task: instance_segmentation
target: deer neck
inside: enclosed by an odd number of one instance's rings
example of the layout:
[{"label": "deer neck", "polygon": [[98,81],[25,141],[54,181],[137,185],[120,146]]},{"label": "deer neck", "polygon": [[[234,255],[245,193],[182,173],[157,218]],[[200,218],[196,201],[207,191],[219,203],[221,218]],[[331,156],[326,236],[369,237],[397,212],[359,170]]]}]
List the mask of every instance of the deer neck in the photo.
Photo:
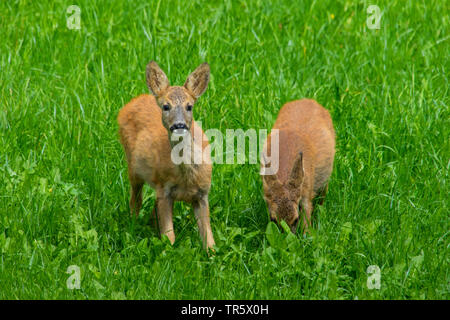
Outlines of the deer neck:
[{"label": "deer neck", "polygon": [[196,140],[194,136],[191,132],[178,141],[177,138],[172,139],[172,135],[169,139],[171,148],[171,153],[172,161],[179,170],[182,175],[189,176],[195,174],[202,160],[202,151],[201,144]]}]

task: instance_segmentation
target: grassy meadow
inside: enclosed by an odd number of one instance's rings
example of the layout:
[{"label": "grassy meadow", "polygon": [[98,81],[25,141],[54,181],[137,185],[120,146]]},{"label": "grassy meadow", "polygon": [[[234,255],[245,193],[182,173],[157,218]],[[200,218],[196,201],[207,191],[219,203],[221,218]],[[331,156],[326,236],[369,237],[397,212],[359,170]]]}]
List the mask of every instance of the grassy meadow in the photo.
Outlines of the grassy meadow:
[{"label": "grassy meadow", "polygon": [[[447,1],[332,1],[160,1],[1,1],[0,13],[0,299],[450,299],[449,254],[449,127],[450,9]],[[124,153],[120,144],[116,119],[119,109],[132,98],[148,91],[145,81],[145,65],[155,59],[174,84],[182,85],[189,73],[206,60],[212,68],[209,88],[194,107],[194,119],[202,121],[203,129],[270,129],[282,104],[305,97],[315,99],[331,112],[338,140],[335,164],[325,204],[316,208],[312,233],[306,236],[284,233],[270,223],[263,197],[258,165],[214,165],[210,197],[211,223],[217,246],[215,255],[209,257],[203,249],[191,206],[177,202],[174,209],[175,243],[172,247],[148,222],[156,198],[153,190],[146,186],[142,214],[136,219],[129,218],[129,185]],[[67,28],[67,8],[74,3],[81,9],[81,30]],[[367,28],[369,4],[378,4],[382,14],[378,30]],[[72,264],[81,271],[80,289],[69,290],[67,284]],[[379,267],[380,289],[370,288],[367,281],[374,277],[368,266]]]}]

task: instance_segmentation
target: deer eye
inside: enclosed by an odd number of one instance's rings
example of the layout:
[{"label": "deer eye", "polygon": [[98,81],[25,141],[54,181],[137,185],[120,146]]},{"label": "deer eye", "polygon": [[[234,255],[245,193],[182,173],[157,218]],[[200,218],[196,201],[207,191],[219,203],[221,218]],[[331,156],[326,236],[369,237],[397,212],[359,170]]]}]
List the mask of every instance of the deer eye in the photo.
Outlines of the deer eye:
[{"label": "deer eye", "polygon": [[186,106],[187,111],[192,111],[192,105],[187,105],[187,108]]},{"label": "deer eye", "polygon": [[170,110],[170,106],[168,104],[164,104],[166,105],[163,105],[163,110],[165,111],[169,111]]}]

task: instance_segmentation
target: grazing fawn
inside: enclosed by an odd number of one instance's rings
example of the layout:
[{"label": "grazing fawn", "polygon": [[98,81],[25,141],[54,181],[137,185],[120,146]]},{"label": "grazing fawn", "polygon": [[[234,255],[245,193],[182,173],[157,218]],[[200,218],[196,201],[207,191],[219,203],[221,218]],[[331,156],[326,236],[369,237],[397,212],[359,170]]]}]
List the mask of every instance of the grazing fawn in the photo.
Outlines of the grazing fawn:
[{"label": "grazing fawn", "polygon": [[[203,244],[207,249],[212,248],[215,244],[210,224],[208,195],[211,183],[212,167],[208,152],[202,159],[207,159],[200,164],[192,160],[196,152],[191,152],[191,161],[186,161],[176,165],[172,159],[172,150],[177,144],[172,138],[179,137],[185,138],[202,151],[208,148],[209,144],[206,136],[193,119],[193,107],[198,98],[203,94],[207,87],[210,75],[210,69],[207,63],[202,64],[188,76],[184,86],[170,86],[167,76],[155,62],[151,60],[146,69],[146,79],[148,87],[154,95],[144,94],[132,100],[121,109],[118,116],[120,138],[125,151],[128,164],[128,172],[131,189],[130,209],[132,214],[138,215],[142,205],[142,189],[145,182],[154,188],[156,192],[156,202],[154,212],[157,216],[161,235],[167,235],[172,245],[175,240],[172,215],[174,201],[184,201],[192,204],[193,206]],[[200,140],[197,136],[200,131]]]},{"label": "grazing fawn", "polygon": [[[329,112],[315,101],[308,99],[303,99],[286,103],[281,109],[272,130],[265,143],[263,156],[261,160],[264,197],[268,207],[271,220],[277,222],[283,220],[290,226],[292,233],[296,231],[299,220],[298,209],[303,210],[303,229],[305,233],[311,224],[311,215],[313,210],[312,199],[317,196],[322,196],[320,204],[322,204],[328,188],[328,180],[332,171],[335,152],[335,133]],[[271,138],[274,133],[273,129],[278,129],[279,154],[278,173],[263,175],[268,165],[267,160],[264,154],[271,154]]]}]

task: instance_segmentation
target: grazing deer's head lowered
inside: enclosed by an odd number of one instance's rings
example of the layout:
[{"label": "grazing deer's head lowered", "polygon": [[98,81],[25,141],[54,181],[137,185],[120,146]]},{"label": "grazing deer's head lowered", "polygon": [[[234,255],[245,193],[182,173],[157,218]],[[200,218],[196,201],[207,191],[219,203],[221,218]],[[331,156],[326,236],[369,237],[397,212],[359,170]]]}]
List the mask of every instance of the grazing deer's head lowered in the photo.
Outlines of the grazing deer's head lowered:
[{"label": "grazing deer's head lowered", "polygon": [[303,230],[307,231],[311,223],[311,216],[313,208],[312,201],[315,196],[322,196],[322,201],[327,191],[329,178],[332,172],[335,149],[335,133],[329,112],[315,101],[308,99],[302,99],[285,104],[281,109],[271,132],[266,141],[264,149],[269,152],[273,133],[276,132],[279,136],[279,171],[275,174],[265,175],[265,170],[267,163],[265,155],[262,160],[262,175],[264,195],[272,221],[277,222],[284,220],[290,227],[293,232],[297,229],[301,211],[303,211],[302,220]]},{"label": "grazing deer's head lowered", "polygon": [[[301,187],[304,175],[303,162],[303,153],[299,152],[289,176],[288,183],[284,184],[280,181],[276,174],[270,175],[263,175],[264,193],[264,197],[268,207],[271,221],[276,222],[283,220],[290,226],[292,231],[296,229],[298,224],[299,218],[298,210],[301,193]],[[267,166],[266,160],[264,157],[265,165]]]}]

